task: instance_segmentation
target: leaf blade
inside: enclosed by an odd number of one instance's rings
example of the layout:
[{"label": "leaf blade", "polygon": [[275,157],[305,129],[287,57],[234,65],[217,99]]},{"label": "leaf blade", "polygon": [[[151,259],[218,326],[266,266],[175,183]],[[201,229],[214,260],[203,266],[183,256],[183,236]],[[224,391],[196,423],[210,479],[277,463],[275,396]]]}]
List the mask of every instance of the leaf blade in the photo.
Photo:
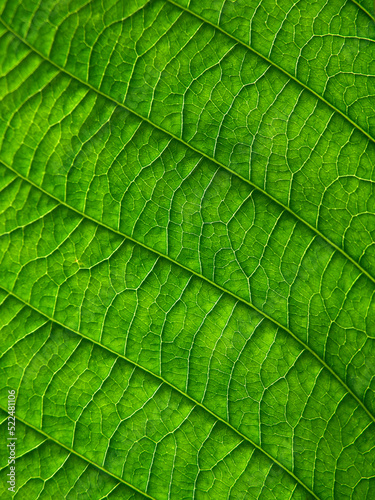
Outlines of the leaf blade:
[{"label": "leaf blade", "polygon": [[[373,290],[363,275],[372,276],[360,266],[371,267],[371,241],[350,252],[355,256],[343,259],[310,234],[303,225],[292,221],[272,201],[272,181],[263,185],[268,201],[249,189],[249,182],[233,171],[230,176],[203,158],[214,155],[199,152],[194,145],[196,140],[189,137],[191,151],[182,153],[182,145],[153,129],[155,110],[163,116],[163,107],[153,108],[158,91],[154,85],[152,104],[138,117],[150,125],[117,110],[112,98],[97,96],[22,48],[21,56],[13,69],[11,59],[4,62],[5,73],[14,74],[19,65],[28,78],[18,89],[8,77],[11,91],[2,105],[7,109],[10,102],[16,115],[10,121],[11,126],[3,122],[3,159],[14,164],[19,178],[19,169],[37,188],[41,184],[49,201],[6,172],[3,193],[5,194],[2,244],[6,251],[2,271],[10,288],[33,303],[33,306],[58,317],[63,324],[77,324],[77,334],[83,329],[96,339],[117,342],[117,348],[146,364],[156,375],[167,368],[163,362],[166,348],[172,348],[167,357],[173,372],[178,367],[173,360],[175,349],[186,350],[169,339],[166,343],[158,340],[159,333],[146,332],[151,317],[134,306],[139,301],[152,307],[162,333],[174,336],[161,319],[168,304],[177,320],[184,316],[181,306],[189,311],[200,286],[203,289],[206,285],[190,285],[195,280],[184,275],[184,271],[169,271],[164,257],[220,290],[251,306],[250,300],[256,300],[256,309],[305,345],[344,385],[357,402],[345,396],[344,411],[337,406],[329,423],[330,432],[336,432],[337,426],[352,429],[343,434],[353,433],[352,424],[349,424],[343,414],[357,415],[355,406],[372,405],[371,390],[372,337],[366,331],[373,321]],[[210,326],[207,318],[199,324],[181,323],[182,338],[192,338],[185,369],[180,367],[181,384],[208,405],[214,404],[215,387],[220,387],[219,395],[228,383],[222,380],[220,366],[223,365],[217,350],[222,348],[221,336],[207,345],[200,340],[201,332],[207,332],[207,340],[216,327],[225,332],[230,324],[231,313],[225,327],[217,308],[226,310],[222,297],[216,298],[206,316],[217,319]],[[127,210],[114,217],[111,211],[115,205],[104,196],[106,183],[99,179],[108,176],[108,164],[125,160],[120,156],[125,149],[127,158],[134,161],[131,150],[146,155],[133,180],[121,185],[116,194],[116,181],[130,173],[123,170],[112,178],[107,194],[126,197]],[[285,429],[269,440],[267,427],[289,426],[271,419],[277,416],[264,410],[262,422],[262,444],[274,458],[305,478],[304,467],[293,463],[292,445],[283,446]],[[310,473],[307,482],[325,498],[331,498],[336,489],[345,495],[357,485],[347,484],[346,474],[338,467],[338,480],[320,478],[316,485]],[[165,34],[160,19],[165,19],[165,3],[155,1],[159,39],[167,39],[183,17],[170,7],[166,7],[173,21]],[[348,175],[346,181],[340,172],[340,184],[332,192],[342,194],[346,190],[349,199],[355,191],[354,201],[370,186],[366,178],[353,191],[353,175]],[[174,304],[165,298],[159,303],[153,291],[179,289],[170,278],[176,272],[187,286],[180,290]],[[269,387],[261,404],[266,406],[274,399],[281,408],[289,390],[278,382],[277,389]],[[215,35],[198,23],[192,27],[199,34],[200,42],[210,42]],[[222,38],[223,60],[239,50]],[[150,247],[164,259],[152,259],[137,247]],[[31,75],[39,74],[38,87],[30,98]],[[149,134],[154,152],[139,141],[139,135]],[[332,219],[327,228],[333,242],[345,228],[345,223],[332,235]],[[150,13],[154,7],[138,5],[131,14]],[[110,333],[111,327],[125,329],[128,333],[125,339]],[[293,272],[292,260],[295,259],[298,239],[302,243],[298,264]],[[118,237],[130,233],[135,246],[121,243]],[[255,251],[260,264],[254,267],[246,260]],[[81,208],[81,214],[73,207],[74,215],[60,206],[68,208],[71,200]],[[254,211],[254,228],[246,227],[246,217]],[[368,370],[365,374],[361,369],[361,356],[367,356]],[[65,178],[67,166],[73,179],[71,192]],[[124,256],[127,262],[125,283],[121,278],[124,268],[119,263]],[[133,303],[132,319],[121,312]],[[19,133],[17,119],[31,128]],[[58,236],[54,242],[45,235],[49,228]],[[50,94],[58,97],[56,106],[47,103]],[[269,490],[261,488],[255,495],[269,497]],[[148,42],[142,47],[146,54],[155,48]],[[363,207],[352,213],[363,221]],[[2,42],[9,46],[9,36],[2,32]],[[310,289],[310,305],[307,306],[306,283]],[[122,129],[117,126],[126,115],[126,127]],[[84,176],[79,166],[86,154]],[[83,197],[73,184],[81,182]],[[361,491],[369,491],[370,486],[361,482]],[[225,397],[220,404],[227,418],[228,408],[224,409]],[[346,450],[344,464],[353,457]],[[103,229],[104,211],[109,231]],[[203,365],[208,375],[200,380]],[[176,125],[162,120],[167,129]],[[129,212],[132,198],[136,213]],[[54,48],[51,57],[62,57]],[[102,73],[100,85],[108,85]],[[329,210],[323,213],[323,220],[332,214]],[[347,240],[353,242],[353,227]],[[332,125],[330,117],[323,133]],[[362,423],[361,433],[366,434],[366,425]],[[202,357],[194,361],[197,349]],[[48,116],[48,124],[43,123],[42,116]],[[328,337],[323,333],[326,324],[329,331]],[[182,129],[175,129],[176,140]],[[252,417],[248,433],[256,420]],[[38,199],[38,214],[33,214]],[[140,69],[132,72],[130,82]],[[267,111],[268,118],[273,119],[272,111]],[[96,67],[90,55],[90,67]],[[304,392],[299,385],[296,395]],[[32,121],[26,117],[33,110]],[[144,333],[137,339],[136,330]],[[143,197],[146,203],[135,203]],[[276,345],[282,342],[278,333]],[[334,243],[342,255],[346,253]],[[182,44],[180,54],[188,45]],[[171,56],[178,61],[179,53]],[[355,149],[361,151],[358,140]],[[178,177],[173,169],[178,166]],[[361,374],[354,380],[353,373]],[[70,99],[64,101],[64,92]],[[319,382],[319,387],[329,382]]]}]

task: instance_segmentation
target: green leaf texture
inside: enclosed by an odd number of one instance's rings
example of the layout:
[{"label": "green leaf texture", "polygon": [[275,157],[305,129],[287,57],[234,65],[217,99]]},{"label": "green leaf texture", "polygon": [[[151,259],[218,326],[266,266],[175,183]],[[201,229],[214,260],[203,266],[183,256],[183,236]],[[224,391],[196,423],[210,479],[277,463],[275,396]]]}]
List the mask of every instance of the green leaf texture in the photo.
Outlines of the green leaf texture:
[{"label": "green leaf texture", "polygon": [[375,26],[371,0],[174,0],[0,0],[0,316],[1,498],[7,498],[7,390],[17,390],[17,426],[16,499],[243,500],[375,500]]}]

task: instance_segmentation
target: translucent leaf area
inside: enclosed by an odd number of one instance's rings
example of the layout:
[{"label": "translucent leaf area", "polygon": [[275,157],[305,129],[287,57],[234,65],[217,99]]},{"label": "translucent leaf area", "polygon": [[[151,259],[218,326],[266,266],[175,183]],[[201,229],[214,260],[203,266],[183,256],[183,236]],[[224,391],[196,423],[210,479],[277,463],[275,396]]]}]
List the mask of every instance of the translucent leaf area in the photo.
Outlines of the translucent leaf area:
[{"label": "translucent leaf area", "polygon": [[[375,500],[375,21],[371,0],[0,0],[0,436],[0,497],[21,500],[107,499],[129,500]],[[8,491],[8,390],[16,390],[16,493]]]}]

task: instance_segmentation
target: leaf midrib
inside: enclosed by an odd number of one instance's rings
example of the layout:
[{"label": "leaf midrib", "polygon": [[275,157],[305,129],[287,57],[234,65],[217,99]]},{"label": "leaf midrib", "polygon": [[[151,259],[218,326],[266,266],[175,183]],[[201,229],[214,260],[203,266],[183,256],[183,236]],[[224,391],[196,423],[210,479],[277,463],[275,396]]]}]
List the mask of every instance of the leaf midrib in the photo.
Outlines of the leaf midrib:
[{"label": "leaf midrib", "polygon": [[[252,303],[247,301],[233,292],[225,288],[194,270],[173,259],[167,255],[163,254],[130,236],[109,226],[102,222],[95,219],[62,201],[33,182],[29,179],[25,177],[1,160],[2,164],[20,178],[42,192],[47,196],[53,199],[70,210],[75,212],[81,217],[90,221],[140,246],[190,273],[195,276],[208,283],[212,286],[229,295],[237,301],[242,303],[249,307],[287,333],[307,351],[317,359],[319,363],[329,371],[344,388],[356,401],[359,406],[364,410],[371,420],[375,423],[375,417],[361,400],[350,388],[346,383],[313,349],[296,335],[289,329],[260,309]],[[39,312],[55,322],[52,318],[36,309]],[[8,289],[2,288],[8,293],[12,293]],[[65,328],[72,329],[65,325],[61,324]],[[28,302],[23,301],[32,307]],[[17,298],[22,299],[15,295]]]},{"label": "leaf midrib", "polygon": [[[160,375],[156,374],[147,368],[132,360],[124,355],[119,353],[78,331],[61,323],[61,322],[41,311],[33,305],[13,292],[0,285],[0,289],[17,299],[50,321],[90,342],[109,352],[117,357],[122,359],[159,380],[186,398],[198,407],[202,408],[206,412],[210,414],[215,420],[219,421],[229,428],[245,441],[249,443],[256,449],[265,455],[274,463],[280,467],[286,472],[299,484],[317,500],[321,500],[311,489],[290,470],[266,451],[259,445],[233,426],[228,421],[217,415],[203,404],[170,382],[165,379]],[[78,456],[111,475],[131,487],[131,485],[117,476],[107,471],[102,467],[87,459],[71,448],[61,443],[43,431],[21,419],[16,417],[26,425],[28,425],[35,430],[44,434],[44,435]],[[132,486],[136,490],[141,493],[147,495],[146,493]],[[4,409],[0,403],[0,409]]]},{"label": "leaf midrib", "polygon": [[[86,462],[110,476],[129,487],[133,490],[150,499],[151,500],[157,500],[156,498],[152,497],[143,491],[139,489],[130,483],[96,463],[92,461],[72,448],[62,443],[58,440],[42,430],[18,416],[15,414],[15,418],[22,423],[36,432],[42,435],[59,446],[67,450],[71,454],[75,455],[81,459]],[[7,413],[7,409],[0,404],[0,409]],[[15,458],[19,458],[18,456]]]},{"label": "leaf midrib", "polygon": [[[229,167],[196,148],[179,137],[157,125],[147,118],[141,115],[116,99],[106,94],[85,81],[76,76],[54,62],[34,47],[10,27],[0,16],[0,23],[11,33],[40,57],[66,75],[92,90],[94,92],[111,101],[148,124],[181,143],[186,147],[209,160],[249,185],[254,189],[260,192],[311,230],[328,244],[343,255],[348,260],[363,274],[375,284],[375,278],[365,269],[339,246],[331,240],[315,227],[301,217],[289,207],[260,187],[233,170]],[[342,113],[331,105],[328,101],[323,101],[336,112],[340,114],[346,119],[350,121],[349,117]],[[375,143],[375,140],[353,122],[351,122],[354,127],[364,134]],[[282,71],[290,78],[294,78],[283,70],[270,61],[268,62]],[[324,99],[306,86],[305,89],[311,91],[318,99]],[[201,17],[202,22],[209,23]],[[212,25],[216,29],[220,29],[218,26]],[[248,46],[244,45],[251,50],[255,50]],[[301,82],[294,80],[298,83],[303,86]],[[265,58],[260,53],[259,57]],[[226,36],[230,35],[223,31]],[[186,11],[192,15],[191,11]],[[244,43],[238,40],[238,43]],[[165,0],[171,2],[172,0]]]}]

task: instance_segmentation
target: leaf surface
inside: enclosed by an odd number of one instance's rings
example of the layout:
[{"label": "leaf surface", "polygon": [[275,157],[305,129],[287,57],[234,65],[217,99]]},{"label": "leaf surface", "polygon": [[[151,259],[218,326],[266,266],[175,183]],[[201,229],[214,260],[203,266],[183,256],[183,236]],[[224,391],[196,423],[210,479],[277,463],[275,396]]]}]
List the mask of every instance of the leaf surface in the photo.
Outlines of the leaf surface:
[{"label": "leaf surface", "polygon": [[[375,26],[368,6],[350,1],[312,2],[172,2],[165,0],[118,2],[3,2],[0,33],[1,74],[0,169],[1,381],[1,409],[6,410],[7,390],[16,389],[20,436],[17,487],[21,498],[98,498],[370,499],[374,496],[375,244],[374,182]],[[2,475],[7,476],[7,456],[1,456]]]}]

